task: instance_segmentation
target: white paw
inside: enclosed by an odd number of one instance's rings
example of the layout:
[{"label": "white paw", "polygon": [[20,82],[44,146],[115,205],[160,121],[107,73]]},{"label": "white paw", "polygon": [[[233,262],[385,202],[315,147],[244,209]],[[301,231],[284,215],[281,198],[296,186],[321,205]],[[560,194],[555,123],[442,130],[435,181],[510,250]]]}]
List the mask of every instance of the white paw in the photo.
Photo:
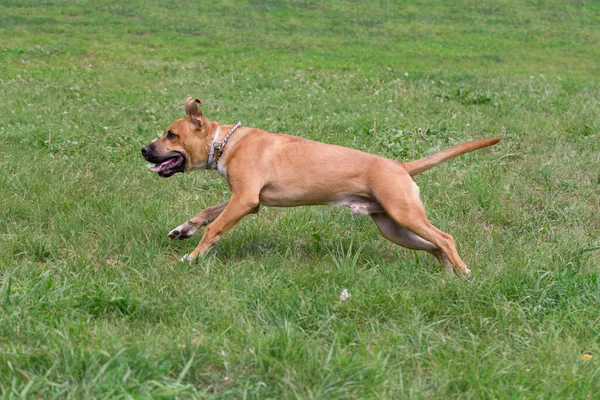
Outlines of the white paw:
[{"label": "white paw", "polygon": [[466,279],[472,277],[472,272],[469,268],[465,267],[465,268],[461,273],[462,277]]},{"label": "white paw", "polygon": [[192,224],[187,222],[174,229],[168,233],[168,237],[178,240],[186,239],[190,237],[195,233],[198,228]]},{"label": "white paw", "polygon": [[194,261],[195,258],[190,256],[191,255],[186,254],[181,258],[181,262],[190,262]]}]

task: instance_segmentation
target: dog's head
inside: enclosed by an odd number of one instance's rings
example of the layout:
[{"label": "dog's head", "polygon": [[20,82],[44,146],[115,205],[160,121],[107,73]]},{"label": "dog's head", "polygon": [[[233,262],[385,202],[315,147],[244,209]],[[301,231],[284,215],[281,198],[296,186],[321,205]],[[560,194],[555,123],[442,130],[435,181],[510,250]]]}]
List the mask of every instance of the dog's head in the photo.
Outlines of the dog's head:
[{"label": "dog's head", "polygon": [[205,167],[208,156],[208,146],[206,142],[206,138],[211,128],[210,123],[204,116],[198,106],[200,100],[187,97],[185,104],[187,117],[176,120],[166,129],[163,136],[152,143],[142,148],[142,155],[149,162],[156,164],[151,170],[162,177],[169,177],[178,172],[188,172]]}]

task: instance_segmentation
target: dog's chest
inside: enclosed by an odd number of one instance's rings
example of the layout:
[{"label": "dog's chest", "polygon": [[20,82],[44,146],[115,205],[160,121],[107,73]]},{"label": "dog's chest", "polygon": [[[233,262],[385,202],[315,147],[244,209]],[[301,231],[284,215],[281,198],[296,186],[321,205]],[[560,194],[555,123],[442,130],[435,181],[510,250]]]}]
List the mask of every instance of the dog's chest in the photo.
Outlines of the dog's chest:
[{"label": "dog's chest", "polygon": [[221,164],[217,164],[217,173],[224,178],[227,179],[227,172],[226,167],[225,167]]}]

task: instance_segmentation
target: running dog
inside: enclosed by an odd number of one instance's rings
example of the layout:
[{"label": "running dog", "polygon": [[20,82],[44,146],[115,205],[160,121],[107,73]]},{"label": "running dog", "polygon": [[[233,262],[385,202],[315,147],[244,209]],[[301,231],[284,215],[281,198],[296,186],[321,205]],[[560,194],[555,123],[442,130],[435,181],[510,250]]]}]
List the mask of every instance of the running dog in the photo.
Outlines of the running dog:
[{"label": "running dog", "polygon": [[289,135],[271,133],[260,129],[233,125],[224,125],[206,118],[199,107],[200,101],[190,97],[185,100],[186,117],[177,120],[170,124],[162,137],[142,149],[143,158],[156,165],[151,169],[162,177],[169,177],[179,172],[189,172],[200,169],[215,169],[228,181],[232,195],[228,202],[207,208],[186,222],[169,232],[168,236],[174,239],[190,238],[201,226],[208,225],[199,244],[184,260],[193,260],[204,255],[224,234],[246,215],[259,212],[260,205],[283,207],[319,205],[340,205],[348,207],[356,214],[368,214],[386,239],[406,248],[427,251],[436,257],[445,269],[452,273],[454,267],[462,276],[468,276],[471,271],[458,255],[452,236],[434,227],[427,218],[417,186],[412,177],[454,157],[499,143],[500,137],[464,143],[415,161],[401,162],[341,146],[327,144]]}]

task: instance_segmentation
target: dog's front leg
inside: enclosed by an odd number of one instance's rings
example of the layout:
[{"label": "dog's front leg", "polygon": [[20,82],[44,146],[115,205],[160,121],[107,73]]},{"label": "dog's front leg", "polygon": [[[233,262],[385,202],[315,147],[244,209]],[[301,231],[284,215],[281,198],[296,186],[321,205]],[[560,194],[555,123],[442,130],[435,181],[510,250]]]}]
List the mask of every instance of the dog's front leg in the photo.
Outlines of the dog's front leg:
[{"label": "dog's front leg", "polygon": [[189,255],[184,256],[184,260],[193,260],[197,257],[202,256],[230,229],[245,216],[251,213],[257,213],[259,208],[259,201],[251,198],[238,198],[233,196],[223,211],[212,224],[207,227],[199,244]]},{"label": "dog's front leg", "polygon": [[221,204],[207,208],[183,224],[174,229],[168,233],[168,236],[173,239],[177,239],[182,240],[191,237],[199,228],[207,225],[214,221],[223,211],[229,202],[226,202]]}]

